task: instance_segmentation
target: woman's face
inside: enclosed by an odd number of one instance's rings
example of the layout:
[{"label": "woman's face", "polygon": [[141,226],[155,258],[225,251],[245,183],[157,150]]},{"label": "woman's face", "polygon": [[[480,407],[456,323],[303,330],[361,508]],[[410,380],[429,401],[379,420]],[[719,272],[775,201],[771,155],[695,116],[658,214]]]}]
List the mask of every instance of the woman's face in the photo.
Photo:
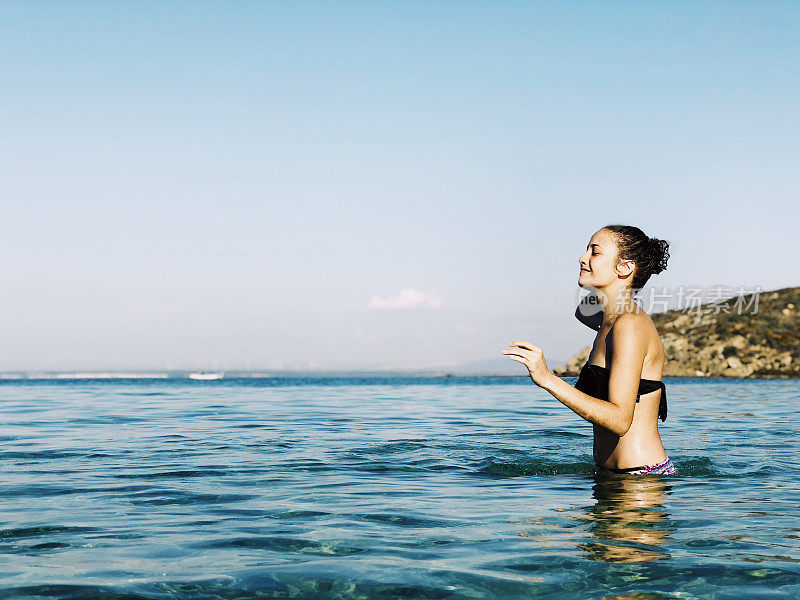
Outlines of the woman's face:
[{"label": "woman's face", "polygon": [[580,269],[578,285],[584,287],[603,288],[618,280],[618,274],[615,268],[617,264],[618,248],[612,234],[605,229],[601,229],[592,236],[583,255],[579,259]]}]

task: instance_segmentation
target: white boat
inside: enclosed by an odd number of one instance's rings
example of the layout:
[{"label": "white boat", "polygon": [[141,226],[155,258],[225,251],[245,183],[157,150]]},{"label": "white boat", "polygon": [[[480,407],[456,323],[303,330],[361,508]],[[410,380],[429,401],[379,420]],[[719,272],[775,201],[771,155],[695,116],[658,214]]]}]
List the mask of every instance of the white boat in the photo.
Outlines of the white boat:
[{"label": "white boat", "polygon": [[223,378],[224,373],[218,372],[195,372],[188,375],[189,378],[195,380],[201,380],[205,381],[212,380],[218,380]]}]

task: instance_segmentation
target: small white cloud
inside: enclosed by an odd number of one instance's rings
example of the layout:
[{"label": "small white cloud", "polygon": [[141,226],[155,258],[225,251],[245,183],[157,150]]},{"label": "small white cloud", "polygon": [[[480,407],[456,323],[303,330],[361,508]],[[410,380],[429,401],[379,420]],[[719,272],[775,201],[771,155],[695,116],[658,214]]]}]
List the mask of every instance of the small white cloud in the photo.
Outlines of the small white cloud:
[{"label": "small white cloud", "polygon": [[369,303],[369,308],[374,309],[404,309],[408,310],[419,309],[430,309],[435,310],[442,307],[442,301],[439,297],[412,289],[405,289],[395,296],[384,298],[373,296]]}]

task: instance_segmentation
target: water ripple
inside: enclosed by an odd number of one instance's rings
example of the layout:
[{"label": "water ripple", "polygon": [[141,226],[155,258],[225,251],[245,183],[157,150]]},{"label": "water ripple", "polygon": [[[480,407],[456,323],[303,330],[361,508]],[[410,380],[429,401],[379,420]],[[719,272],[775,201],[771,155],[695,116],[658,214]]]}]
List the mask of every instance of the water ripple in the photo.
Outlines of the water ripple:
[{"label": "water ripple", "polygon": [[486,380],[465,378],[287,379],[278,381],[221,380],[210,385],[177,381],[27,382],[0,383],[0,557],[0,598],[206,599],[279,598],[355,600],[395,598],[500,599],[537,597],[561,600],[596,598],[800,598],[800,483],[800,430],[795,427],[800,381],[670,380],[670,418],[659,430],[679,474],[668,477],[605,476],[592,463],[592,429],[524,378]]}]

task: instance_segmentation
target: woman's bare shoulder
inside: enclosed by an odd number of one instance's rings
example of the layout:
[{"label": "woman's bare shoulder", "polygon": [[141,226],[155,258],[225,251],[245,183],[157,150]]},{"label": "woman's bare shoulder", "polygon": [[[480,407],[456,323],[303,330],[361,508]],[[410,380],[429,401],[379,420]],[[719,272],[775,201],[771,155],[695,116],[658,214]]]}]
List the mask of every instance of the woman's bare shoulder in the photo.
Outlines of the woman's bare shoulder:
[{"label": "woman's bare shoulder", "polygon": [[617,331],[624,331],[624,335],[631,335],[643,338],[646,342],[645,361],[646,371],[654,369],[659,378],[664,362],[664,352],[662,343],[657,329],[651,318],[645,311],[625,313],[619,316],[612,326],[610,335],[614,335],[614,329],[618,327]]},{"label": "woman's bare shoulder", "polygon": [[658,335],[657,330],[650,316],[645,311],[637,311],[633,312],[627,312],[617,317],[610,329],[610,335],[619,334],[627,335],[644,336],[648,337],[654,334]]},{"label": "woman's bare shoulder", "polygon": [[630,311],[620,314],[613,323],[612,327],[627,328],[632,328],[647,327],[648,325],[652,325],[652,321],[647,313],[638,309],[637,311]]}]

